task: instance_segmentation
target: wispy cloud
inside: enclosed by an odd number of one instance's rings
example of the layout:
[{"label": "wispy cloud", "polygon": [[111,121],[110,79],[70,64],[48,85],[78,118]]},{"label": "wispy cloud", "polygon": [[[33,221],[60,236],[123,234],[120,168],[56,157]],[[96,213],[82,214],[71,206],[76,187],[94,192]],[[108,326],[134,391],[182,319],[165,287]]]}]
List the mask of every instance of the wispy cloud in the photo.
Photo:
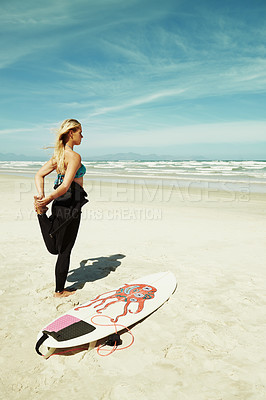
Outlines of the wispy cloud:
[{"label": "wispy cloud", "polygon": [[18,128],[16,129],[0,129],[0,135],[11,135],[15,133],[32,132],[35,130],[31,128]]},{"label": "wispy cloud", "polygon": [[55,24],[64,25],[69,21],[69,16],[66,12],[69,1],[67,0],[63,2],[59,1],[55,3],[48,0],[47,2],[39,4],[31,0],[26,2],[22,3],[18,1],[13,1],[8,3],[2,7],[1,12],[0,18],[1,26],[5,25],[5,29],[13,30],[14,24],[17,28],[25,26],[26,30],[32,29],[36,24],[41,25],[50,26]]},{"label": "wispy cloud", "polygon": [[[172,63],[170,69],[165,66],[156,66],[147,72],[144,67],[139,75],[135,70],[135,74],[126,73],[120,78],[113,73],[113,79],[110,79],[111,71],[106,72],[90,68],[72,66],[66,74],[73,75],[73,81],[67,81],[65,88],[70,91],[79,91],[81,95],[81,100],[61,102],[61,107],[66,107],[89,111],[90,116],[102,115],[132,108],[137,106],[159,102],[163,103],[170,98],[175,98],[179,101],[184,100],[233,95],[244,93],[259,93],[264,90],[266,75],[266,61],[260,59],[248,60],[243,58],[233,65],[220,65],[215,61],[207,66],[201,61],[193,62]],[[152,80],[149,79],[149,74],[156,77]]]},{"label": "wispy cloud", "polygon": [[99,109],[93,113],[88,116],[91,117],[116,111],[120,111],[129,108],[151,103],[159,99],[171,97],[180,95],[181,93],[185,92],[186,89],[181,89],[175,90],[166,90],[159,92],[153,93],[149,95],[143,97],[131,99],[131,100],[125,103],[114,106],[102,108]]},{"label": "wispy cloud", "polygon": [[[29,140],[34,131],[25,128],[41,124],[56,121],[72,116],[77,116],[108,142],[115,144],[136,132],[140,144],[150,143],[154,131],[157,143],[165,139],[174,144],[180,133],[188,140],[197,140],[193,126],[197,128],[201,138],[206,139],[204,129],[209,133],[213,129],[227,130],[227,126],[220,123],[236,123],[235,130],[230,128],[232,138],[242,139],[237,132],[249,132],[240,122],[254,119],[254,126],[251,122],[247,124],[249,131],[263,132],[259,122],[265,115],[260,97],[266,92],[266,35],[263,14],[263,5],[244,8],[240,0],[231,4],[230,11],[217,0],[208,0],[202,4],[194,0],[190,2],[171,0],[162,2],[134,0],[127,2],[120,0],[81,0],[59,0],[55,2],[51,0],[41,4],[33,0],[24,3],[15,0],[2,7],[0,18],[2,57],[0,64],[2,98],[0,102],[3,115],[1,135],[18,136],[22,131]],[[47,128],[42,129],[41,141],[45,136]],[[238,107],[236,103],[240,99],[247,99]],[[219,125],[210,127],[215,121]],[[18,130],[20,122],[23,130]]]}]

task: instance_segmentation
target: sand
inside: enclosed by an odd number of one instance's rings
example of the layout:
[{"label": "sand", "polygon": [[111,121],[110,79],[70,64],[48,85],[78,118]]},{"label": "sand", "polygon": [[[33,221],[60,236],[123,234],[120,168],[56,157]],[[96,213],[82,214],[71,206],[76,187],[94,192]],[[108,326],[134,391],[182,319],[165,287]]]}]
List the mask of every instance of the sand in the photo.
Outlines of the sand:
[{"label": "sand", "polygon": [[[1,300],[0,399],[63,399],[67,398],[113,400],[121,399],[214,400],[266,400],[266,362],[266,280],[265,195],[204,191],[180,190],[158,186],[115,184],[86,180],[85,187],[91,200],[83,209],[81,228],[72,254],[68,285],[78,283],[80,288],[73,296],[63,299],[53,299],[55,256],[49,254],[44,246],[32,204],[35,190],[32,178],[1,175],[0,179],[1,201],[1,280],[0,295]],[[34,349],[38,332],[46,324],[69,309],[88,300],[98,294],[145,275],[169,270],[175,274],[178,282],[177,290],[163,306],[144,321],[132,329],[136,341],[130,348],[116,352],[107,357],[100,357],[95,350],[84,350],[75,354],[55,355],[46,360],[36,354]],[[129,339],[125,333],[122,338],[125,345]]]}]

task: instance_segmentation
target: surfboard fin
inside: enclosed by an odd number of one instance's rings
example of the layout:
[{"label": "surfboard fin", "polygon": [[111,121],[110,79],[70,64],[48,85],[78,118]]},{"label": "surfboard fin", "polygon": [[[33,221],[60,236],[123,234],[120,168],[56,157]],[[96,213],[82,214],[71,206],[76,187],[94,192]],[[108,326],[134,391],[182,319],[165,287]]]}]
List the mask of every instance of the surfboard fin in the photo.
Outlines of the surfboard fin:
[{"label": "surfboard fin", "polygon": [[47,359],[55,352],[56,348],[49,348],[46,354],[43,355],[43,358],[46,359]]}]

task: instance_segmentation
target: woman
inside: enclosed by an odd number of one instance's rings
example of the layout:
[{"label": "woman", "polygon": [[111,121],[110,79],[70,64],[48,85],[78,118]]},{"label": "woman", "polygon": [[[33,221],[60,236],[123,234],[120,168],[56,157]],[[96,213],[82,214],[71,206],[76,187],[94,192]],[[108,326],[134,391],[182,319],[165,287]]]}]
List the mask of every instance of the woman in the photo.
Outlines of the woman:
[{"label": "woman", "polygon": [[[81,162],[81,156],[73,150],[74,146],[80,145],[82,138],[82,128],[80,123],[74,119],[67,119],[61,125],[57,133],[55,147],[53,157],[35,174],[35,182],[38,193],[38,196],[34,196],[35,207],[44,241],[49,252],[58,256],[55,268],[56,285],[54,297],[66,297],[74,293],[64,288],[69,268],[70,259],[70,255],[76,239],[80,223],[81,207],[89,201],[85,198],[87,195],[83,188],[83,177],[86,171],[85,167]],[[56,169],[58,175],[55,182],[54,191],[49,196],[45,196],[44,189],[44,178]],[[46,214],[48,204],[52,201],[52,215],[48,218]]]}]

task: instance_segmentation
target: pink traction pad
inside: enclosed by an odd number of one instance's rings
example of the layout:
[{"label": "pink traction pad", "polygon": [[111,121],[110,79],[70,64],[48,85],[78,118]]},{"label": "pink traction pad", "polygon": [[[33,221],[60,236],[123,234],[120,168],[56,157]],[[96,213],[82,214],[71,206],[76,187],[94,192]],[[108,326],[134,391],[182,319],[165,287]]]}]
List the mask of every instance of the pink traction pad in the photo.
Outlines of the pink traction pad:
[{"label": "pink traction pad", "polygon": [[70,315],[63,315],[63,316],[59,318],[47,326],[47,327],[43,329],[50,332],[57,332],[62,329],[73,324],[78,322],[82,320]]}]

